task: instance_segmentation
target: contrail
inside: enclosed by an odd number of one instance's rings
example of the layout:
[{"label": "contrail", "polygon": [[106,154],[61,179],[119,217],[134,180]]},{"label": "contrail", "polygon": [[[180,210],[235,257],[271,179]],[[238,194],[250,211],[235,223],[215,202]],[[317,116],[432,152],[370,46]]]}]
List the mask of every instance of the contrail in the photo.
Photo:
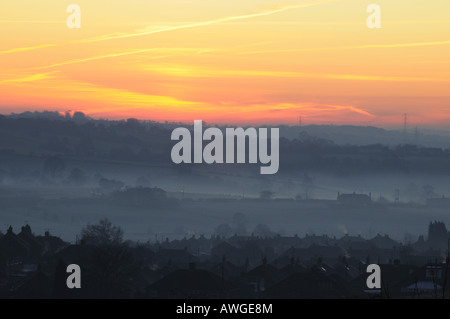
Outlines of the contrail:
[{"label": "contrail", "polygon": [[378,44],[356,45],[352,46],[332,47],[307,48],[299,49],[274,50],[258,50],[252,51],[240,52],[234,53],[237,55],[260,54],[267,53],[283,53],[296,52],[319,51],[323,51],[344,50],[355,49],[378,48],[393,48],[414,47],[433,46],[442,45],[446,45],[450,44],[450,40],[446,40],[442,41],[421,42],[409,43],[387,44]]},{"label": "contrail", "polygon": [[32,24],[36,23],[37,24],[64,24],[64,21],[56,20],[0,20],[0,23],[6,23],[4,24],[11,23],[18,23],[22,24],[27,23]]},{"label": "contrail", "polygon": [[182,29],[199,27],[226,22],[245,19],[270,15],[292,9],[313,6],[318,5],[324,3],[328,3],[333,2],[338,0],[325,0],[311,3],[307,3],[288,6],[268,11],[250,14],[234,16],[222,18],[190,24],[171,27],[155,30],[143,32],[120,35],[110,36],[111,37],[105,36],[101,37],[82,40],[78,42],[83,43],[102,41],[105,40],[126,38],[133,37],[143,36],[158,33],[172,31]]},{"label": "contrail", "polygon": [[34,46],[11,49],[0,51],[0,54],[4,54],[34,50],[42,48],[52,47],[70,44],[98,42],[115,39],[119,39],[143,36],[159,33],[173,31],[183,29],[201,27],[220,23],[245,19],[270,15],[292,9],[313,6],[325,3],[335,2],[339,0],[324,0],[315,2],[292,5],[268,11],[250,14],[227,17],[223,18],[195,23],[164,28],[150,31],[108,36],[108,35],[86,39],[52,44],[46,44]]},{"label": "contrail", "polygon": [[0,83],[19,82],[29,82],[42,80],[52,78],[54,77],[49,75],[53,74],[58,72],[60,71],[52,71],[52,72],[37,74],[31,75],[23,78],[9,79],[0,81]]},{"label": "contrail", "polygon": [[101,59],[108,58],[123,56],[136,54],[153,51],[157,51],[161,49],[159,48],[154,48],[150,49],[146,49],[136,50],[119,53],[114,53],[110,54],[91,57],[75,59],[65,61],[49,65],[37,67],[29,68],[29,70],[45,69],[55,67],[72,64],[85,62],[95,60]]},{"label": "contrail", "polygon": [[447,41],[440,41],[424,42],[410,43],[390,44],[383,44],[363,45],[357,46],[354,48],[386,48],[407,47],[413,47],[428,46],[443,45],[450,44],[450,40],[445,40]]},{"label": "contrail", "polygon": [[[47,65],[37,67],[27,68],[27,70],[35,70],[44,69],[66,65],[85,62],[101,59],[108,58],[137,54],[148,52],[163,51],[180,51],[193,52],[196,54],[200,54],[213,52],[220,51],[216,49],[196,48],[151,48],[149,49],[143,49],[109,54],[75,59],[69,60]],[[245,44],[237,47],[245,47],[266,44],[270,42],[259,42],[257,43]],[[162,56],[152,57],[152,59],[159,58],[169,57],[174,55],[164,55]]]},{"label": "contrail", "polygon": [[70,44],[72,42],[67,42],[63,43],[51,44],[46,44],[28,47],[18,48],[10,49],[2,51],[0,51],[0,54],[16,53],[17,52],[29,51],[43,48],[52,47],[58,46],[66,44]]}]

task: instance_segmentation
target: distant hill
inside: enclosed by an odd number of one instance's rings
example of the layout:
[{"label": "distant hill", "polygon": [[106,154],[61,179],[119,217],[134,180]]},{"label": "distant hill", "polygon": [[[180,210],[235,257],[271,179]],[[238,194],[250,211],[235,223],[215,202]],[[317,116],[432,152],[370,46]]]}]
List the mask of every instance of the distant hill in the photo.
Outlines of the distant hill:
[{"label": "distant hill", "polygon": [[[180,126],[180,123],[161,123],[150,121],[140,121],[132,118],[120,121],[94,120],[79,112],[72,114],[62,114],[55,112],[27,112],[8,116],[0,116],[0,154],[18,156],[46,158],[57,156],[67,159],[83,161],[108,162],[112,161],[135,165],[140,164],[171,167],[186,171],[194,166],[173,165],[170,156],[172,147],[176,142],[170,138],[173,128]],[[344,126],[312,126],[296,127],[282,126],[280,142],[280,170],[285,172],[296,171],[314,171],[335,174],[360,174],[385,172],[424,173],[443,174],[450,173],[450,137],[433,134],[418,134],[416,143],[411,143],[409,134],[372,127]],[[221,170],[227,165],[226,171],[241,169],[252,173],[255,166],[245,164],[235,165],[227,164],[217,165],[197,164],[194,169]],[[17,159],[12,159],[14,166]]]},{"label": "distant hill", "polygon": [[[339,145],[362,145],[381,144],[391,146],[406,144],[428,147],[450,148],[450,125],[448,130],[437,130],[417,128],[409,129],[406,133],[402,130],[392,130],[371,126],[343,125],[320,125],[292,126],[280,125],[280,136],[289,139],[300,139],[306,135],[317,138],[328,140]],[[143,123],[157,125],[166,129],[172,129],[183,124],[166,122],[162,123],[151,121],[139,121],[135,119],[126,119],[119,121],[95,120],[87,116],[81,112],[68,113],[62,113],[54,111],[29,111],[17,114],[13,113],[6,117],[16,119],[37,119],[60,120],[71,120],[81,124],[90,121],[107,125],[112,123],[133,121]]]},{"label": "distant hill", "polygon": [[361,145],[380,144],[394,146],[401,144],[411,144],[420,146],[431,147],[450,148],[450,131],[442,131],[425,129],[409,130],[406,133],[398,130],[391,130],[370,126],[362,126],[342,125],[338,126],[330,125],[309,125],[304,127],[288,126],[282,126],[280,130],[280,135],[290,139],[298,138],[302,132],[319,138],[330,140],[339,145]]}]

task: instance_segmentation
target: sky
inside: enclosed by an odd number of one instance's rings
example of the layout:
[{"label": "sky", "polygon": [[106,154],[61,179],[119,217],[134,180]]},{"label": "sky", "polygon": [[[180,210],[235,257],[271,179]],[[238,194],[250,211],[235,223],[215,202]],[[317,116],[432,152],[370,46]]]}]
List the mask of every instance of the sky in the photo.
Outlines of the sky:
[{"label": "sky", "polygon": [[[191,122],[196,119],[223,124],[297,124],[300,116],[303,124],[342,124],[402,127],[405,112],[409,126],[450,128],[450,2],[446,0],[299,0],[295,1],[251,0],[126,0],[69,0],[2,0],[0,6],[0,113],[5,114],[34,110],[81,111],[94,118],[118,119],[133,118],[161,121]],[[66,7],[73,3],[79,5],[81,12],[81,28],[68,28]],[[366,21],[370,14],[365,10],[373,2],[381,8],[381,28],[368,28]]]}]

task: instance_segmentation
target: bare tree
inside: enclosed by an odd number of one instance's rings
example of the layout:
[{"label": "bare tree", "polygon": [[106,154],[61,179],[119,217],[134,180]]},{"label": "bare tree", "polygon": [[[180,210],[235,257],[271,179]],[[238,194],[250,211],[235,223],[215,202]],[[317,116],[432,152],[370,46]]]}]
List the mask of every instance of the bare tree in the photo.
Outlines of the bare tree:
[{"label": "bare tree", "polygon": [[101,219],[98,224],[88,225],[82,229],[81,234],[81,239],[87,243],[92,245],[99,246],[119,245],[123,243],[123,230],[119,226],[115,226],[107,219]]}]

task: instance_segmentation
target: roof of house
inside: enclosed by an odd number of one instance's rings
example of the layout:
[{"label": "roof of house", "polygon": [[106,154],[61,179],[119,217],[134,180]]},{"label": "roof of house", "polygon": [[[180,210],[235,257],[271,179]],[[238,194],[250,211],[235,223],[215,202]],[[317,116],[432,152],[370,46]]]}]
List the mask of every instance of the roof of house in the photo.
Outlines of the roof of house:
[{"label": "roof of house", "polygon": [[308,272],[306,273],[297,273],[292,275],[280,282],[269,288],[267,292],[267,297],[273,297],[285,299],[333,299],[350,298],[357,294],[354,292],[341,281],[335,277],[321,272]]},{"label": "roof of house", "polygon": [[176,270],[163,278],[150,285],[147,290],[170,291],[190,290],[203,291],[219,291],[224,289],[224,283],[220,277],[207,270]]},{"label": "roof of house", "polygon": [[246,278],[251,281],[251,280],[260,279],[262,278],[269,284],[277,282],[281,279],[281,276],[279,270],[273,266],[269,264],[263,264],[261,265],[256,267],[252,269],[243,275]]}]

